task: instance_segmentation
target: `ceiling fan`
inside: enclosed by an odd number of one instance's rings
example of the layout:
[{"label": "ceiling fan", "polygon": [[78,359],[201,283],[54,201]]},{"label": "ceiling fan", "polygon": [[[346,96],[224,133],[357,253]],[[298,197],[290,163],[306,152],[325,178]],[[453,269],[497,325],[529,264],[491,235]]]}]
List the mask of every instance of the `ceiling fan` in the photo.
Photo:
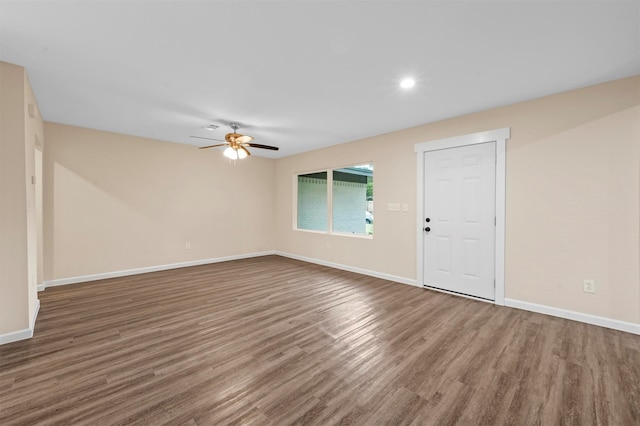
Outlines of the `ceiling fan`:
[{"label": "ceiling fan", "polygon": [[224,152],[225,157],[235,160],[245,158],[250,155],[251,155],[247,147],[266,149],[276,151],[280,149],[277,147],[267,145],[252,143],[253,137],[246,135],[239,134],[238,130],[241,126],[237,123],[230,123],[230,126],[234,131],[225,135],[225,141],[216,139],[198,136],[190,136],[195,138],[219,141],[224,143],[200,147],[198,149],[205,149],[223,146],[227,146]]}]

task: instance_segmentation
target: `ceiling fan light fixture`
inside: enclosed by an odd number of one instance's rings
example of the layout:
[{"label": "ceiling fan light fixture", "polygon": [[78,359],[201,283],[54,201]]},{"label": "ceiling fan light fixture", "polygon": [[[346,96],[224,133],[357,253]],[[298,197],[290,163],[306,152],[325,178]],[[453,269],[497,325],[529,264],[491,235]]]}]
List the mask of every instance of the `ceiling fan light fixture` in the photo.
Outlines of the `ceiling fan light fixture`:
[{"label": "ceiling fan light fixture", "polygon": [[228,158],[232,160],[234,160],[243,159],[247,157],[247,153],[244,150],[236,148],[231,147],[227,147],[224,151],[223,155]]}]

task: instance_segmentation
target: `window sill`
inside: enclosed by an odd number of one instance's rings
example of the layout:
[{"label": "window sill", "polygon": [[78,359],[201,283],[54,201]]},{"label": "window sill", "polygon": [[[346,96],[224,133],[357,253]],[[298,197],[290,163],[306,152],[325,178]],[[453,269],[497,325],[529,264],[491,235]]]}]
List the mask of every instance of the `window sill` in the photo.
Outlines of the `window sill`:
[{"label": "window sill", "polygon": [[296,228],[292,228],[293,231],[297,231],[309,233],[314,234],[328,235],[342,237],[346,237],[364,239],[372,240],[374,235],[358,234],[346,233],[332,232],[312,230],[302,229]]}]

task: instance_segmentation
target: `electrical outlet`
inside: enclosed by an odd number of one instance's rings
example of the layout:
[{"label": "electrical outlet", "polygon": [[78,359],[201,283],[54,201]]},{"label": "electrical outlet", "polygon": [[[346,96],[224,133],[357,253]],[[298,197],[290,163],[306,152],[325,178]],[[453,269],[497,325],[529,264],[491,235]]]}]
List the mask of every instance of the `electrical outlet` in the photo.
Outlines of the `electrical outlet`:
[{"label": "electrical outlet", "polygon": [[186,250],[190,250],[191,249],[191,245],[190,242],[186,242],[185,247]]},{"label": "electrical outlet", "polygon": [[583,291],[586,293],[595,293],[595,284],[594,280],[583,280]]}]

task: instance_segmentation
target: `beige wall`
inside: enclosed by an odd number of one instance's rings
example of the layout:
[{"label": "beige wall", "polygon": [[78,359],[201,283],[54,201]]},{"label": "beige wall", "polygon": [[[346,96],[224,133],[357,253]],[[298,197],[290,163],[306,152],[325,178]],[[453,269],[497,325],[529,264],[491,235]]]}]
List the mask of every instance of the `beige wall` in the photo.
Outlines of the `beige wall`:
[{"label": "beige wall", "polygon": [[43,263],[42,240],[37,237],[42,227],[42,206],[38,189],[41,187],[41,182],[38,182],[37,177],[42,174],[42,164],[39,160],[44,144],[44,124],[31,85],[25,72],[24,84],[25,110],[25,152],[26,174],[27,204],[28,277],[29,313],[29,318],[34,318],[37,296],[37,286],[42,283],[42,267]]},{"label": "beige wall", "polygon": [[37,135],[43,140],[41,118],[24,68],[11,64],[0,62],[0,335],[24,331],[30,327],[30,321],[34,317],[37,300],[37,221],[35,197],[35,188],[30,178],[35,175],[35,140]]},{"label": "beige wall", "polygon": [[[288,253],[410,279],[416,278],[416,159],[413,150],[415,143],[504,127],[511,127],[511,138],[507,143],[506,281],[505,290],[507,298],[631,322],[640,323],[640,253],[639,249],[640,185],[640,77],[634,77],[365,139],[281,159],[276,164],[276,250]],[[375,234],[372,240],[317,234],[293,230],[293,177],[296,172],[359,163],[374,161],[375,203]],[[409,212],[387,212],[385,206],[390,203],[409,203]],[[582,279],[595,279],[596,295],[582,292]]]},{"label": "beige wall", "polygon": [[[273,249],[274,193],[274,161],[253,156],[234,163],[223,157],[220,150],[199,150],[195,147],[45,122],[47,142],[44,159],[45,201],[45,280],[61,279],[265,251]],[[185,249],[187,241],[192,245],[190,250]]]}]

